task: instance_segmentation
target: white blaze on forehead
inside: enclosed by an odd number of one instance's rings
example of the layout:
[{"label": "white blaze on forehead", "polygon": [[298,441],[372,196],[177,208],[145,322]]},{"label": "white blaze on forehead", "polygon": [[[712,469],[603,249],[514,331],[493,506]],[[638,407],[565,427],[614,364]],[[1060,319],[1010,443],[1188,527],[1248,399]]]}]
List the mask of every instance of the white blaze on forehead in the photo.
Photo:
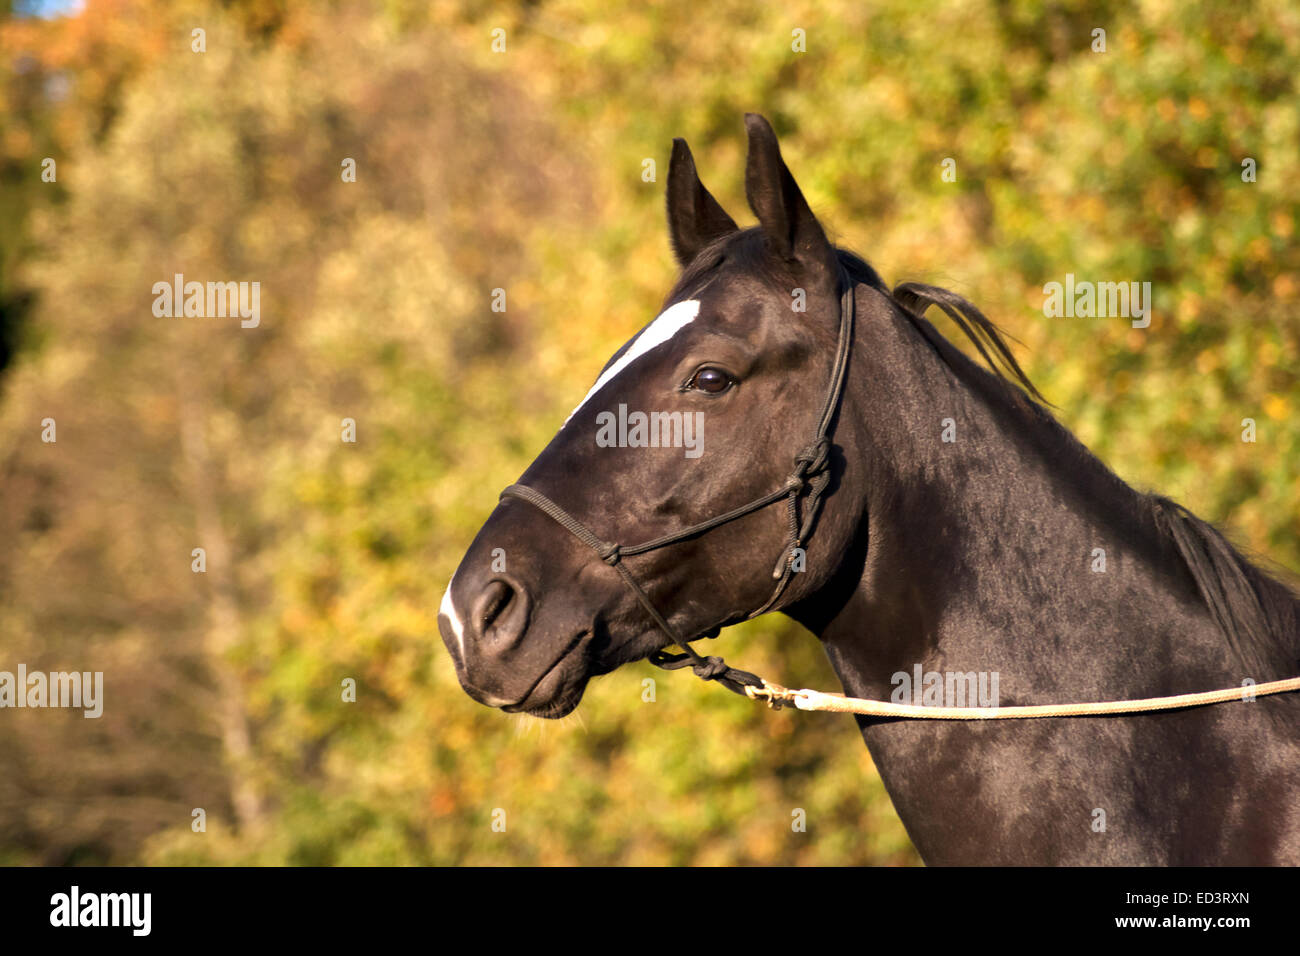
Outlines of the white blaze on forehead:
[{"label": "white blaze on forehead", "polygon": [[449,621],[461,652],[461,659],[463,662],[465,653],[463,625],[457,614],[452,601],[452,581],[454,581],[454,572],[442,599],[439,611],[439,615],[446,615]]},{"label": "white blaze on forehead", "polygon": [[674,335],[697,317],[700,305],[699,300],[685,300],[669,307],[641,332],[616,362],[606,368],[581,402],[573,410],[565,420],[565,425],[590,398],[630,364],[654,348],[669,341]]}]

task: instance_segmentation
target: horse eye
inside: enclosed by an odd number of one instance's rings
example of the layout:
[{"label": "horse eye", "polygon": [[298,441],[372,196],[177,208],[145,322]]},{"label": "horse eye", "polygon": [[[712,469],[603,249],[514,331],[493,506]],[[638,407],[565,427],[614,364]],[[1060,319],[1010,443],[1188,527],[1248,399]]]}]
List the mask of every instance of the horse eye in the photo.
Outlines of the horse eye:
[{"label": "horse eye", "polygon": [[717,394],[726,391],[733,383],[731,376],[727,373],[719,369],[711,367],[705,367],[696,372],[688,384],[688,387],[709,393]]}]

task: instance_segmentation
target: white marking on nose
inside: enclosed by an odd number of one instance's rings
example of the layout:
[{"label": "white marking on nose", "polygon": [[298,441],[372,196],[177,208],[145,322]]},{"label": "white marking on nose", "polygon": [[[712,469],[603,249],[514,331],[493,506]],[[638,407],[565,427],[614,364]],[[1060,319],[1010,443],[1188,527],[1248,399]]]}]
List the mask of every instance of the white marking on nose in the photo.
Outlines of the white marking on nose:
[{"label": "white marking on nose", "polygon": [[440,616],[445,615],[449,621],[461,653],[461,662],[465,661],[464,627],[454,607],[452,599],[452,583],[454,579],[454,574],[449,582],[443,596],[439,611]]},{"label": "white marking on nose", "polygon": [[[454,572],[442,598],[439,614],[447,617],[457,641],[460,651],[462,666],[465,662],[464,627],[455,609],[452,599],[452,583],[455,577]],[[481,691],[482,700],[487,706],[500,707],[513,702]]]},{"label": "white marking on nose", "polygon": [[565,425],[588,400],[631,363],[653,349],[666,342],[698,316],[700,304],[699,300],[685,300],[670,306],[642,331],[621,356],[603,372],[584,398],[573,410],[565,420]]}]

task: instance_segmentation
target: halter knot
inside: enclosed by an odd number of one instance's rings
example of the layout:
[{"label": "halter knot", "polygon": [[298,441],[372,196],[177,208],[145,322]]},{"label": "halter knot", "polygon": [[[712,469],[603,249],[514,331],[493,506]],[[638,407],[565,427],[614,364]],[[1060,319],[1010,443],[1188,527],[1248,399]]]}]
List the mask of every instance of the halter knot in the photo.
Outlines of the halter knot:
[{"label": "halter knot", "polygon": [[712,680],[726,673],[730,668],[720,656],[710,656],[691,666],[694,674],[704,680]]},{"label": "halter knot", "polygon": [[830,439],[823,435],[812,443],[795,457],[796,466],[795,474],[802,476],[818,474],[827,467],[829,460]]},{"label": "halter knot", "polygon": [[619,544],[610,542],[606,544],[598,550],[598,556],[606,563],[612,566],[618,563],[621,558],[621,549]]}]

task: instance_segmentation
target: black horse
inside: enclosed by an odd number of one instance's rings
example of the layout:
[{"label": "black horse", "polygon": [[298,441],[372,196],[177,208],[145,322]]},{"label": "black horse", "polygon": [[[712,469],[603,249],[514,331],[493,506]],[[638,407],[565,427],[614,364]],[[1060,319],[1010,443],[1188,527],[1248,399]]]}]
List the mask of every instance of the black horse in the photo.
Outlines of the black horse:
[{"label": "black horse", "polygon": [[[773,605],[819,636],[847,695],[890,700],[898,673],[996,673],[1001,705],[1147,698],[1262,682],[1300,674],[1300,598],[1238,554],[1217,531],[1175,503],[1129,488],[1053,419],[994,327],[971,303],[943,289],[908,283],[890,291],[865,261],[830,244],[781,158],[775,134],[763,118],[750,114],[746,192],[760,225],[742,231],[701,184],[685,141],[675,140],[667,189],[671,241],[683,271],[660,316],[621,349],[520,482],[606,540],[639,541],[670,535],[781,488],[813,433],[833,369],[845,291],[855,315],[847,373],[830,425],[830,452],[814,465],[824,485],[792,485],[802,515],[818,490],[823,501],[794,563],[784,498],[660,548],[621,558],[565,530],[536,502],[504,497],[478,534],[447,588],[438,621],[460,682],[474,700],[509,711],[559,718],[577,706],[589,678],[661,651],[676,636],[710,635],[763,609],[783,568],[794,570]],[[1091,864],[1300,863],[1300,698],[1295,693],[1148,715],[961,722],[858,718],[862,733],[909,835],[928,864]],[[969,360],[921,316],[936,304],[972,339],[991,370]],[[702,423],[696,456],[677,441],[679,421]],[[634,412],[657,413],[654,448],[635,429]]]}]

